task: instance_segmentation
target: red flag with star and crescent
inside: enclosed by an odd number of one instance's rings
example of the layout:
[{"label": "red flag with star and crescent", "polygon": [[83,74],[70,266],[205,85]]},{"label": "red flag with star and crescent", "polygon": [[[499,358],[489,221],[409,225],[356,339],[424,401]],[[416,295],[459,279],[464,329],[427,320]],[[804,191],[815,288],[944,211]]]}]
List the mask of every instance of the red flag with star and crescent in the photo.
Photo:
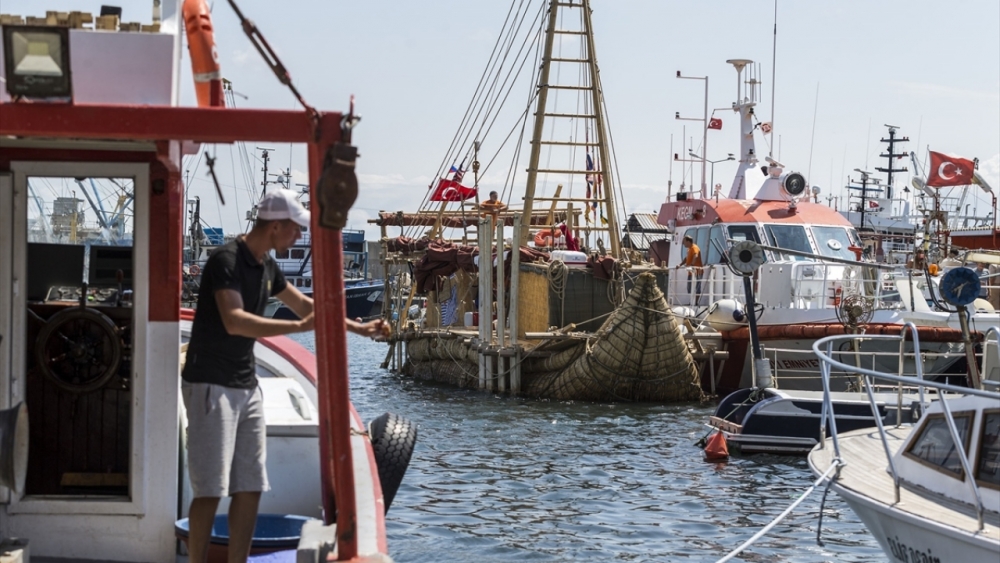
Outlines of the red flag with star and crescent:
[{"label": "red flag with star and crescent", "polygon": [[722,118],[709,118],[708,129],[712,129],[721,130],[722,128]]},{"label": "red flag with star and crescent", "polygon": [[461,185],[458,181],[448,180],[441,178],[430,198],[430,201],[450,201],[455,202],[467,200],[475,196],[477,191],[476,188],[472,188]]},{"label": "red flag with star and crescent", "polygon": [[926,185],[932,187],[938,187],[968,185],[972,183],[975,166],[973,161],[960,157],[929,151],[930,159],[929,173]]}]

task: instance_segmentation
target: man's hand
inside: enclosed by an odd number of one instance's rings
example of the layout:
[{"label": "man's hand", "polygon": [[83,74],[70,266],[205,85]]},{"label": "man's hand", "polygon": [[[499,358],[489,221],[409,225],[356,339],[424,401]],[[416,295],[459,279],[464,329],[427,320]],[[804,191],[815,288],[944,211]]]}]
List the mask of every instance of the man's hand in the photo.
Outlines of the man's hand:
[{"label": "man's hand", "polygon": [[299,332],[305,332],[309,331],[314,330],[315,317],[314,313],[310,313],[304,318],[298,321]]},{"label": "man's hand", "polygon": [[364,323],[354,320],[346,320],[348,330],[356,334],[373,338],[380,336],[387,339],[391,334],[391,328],[389,324],[380,318]]}]

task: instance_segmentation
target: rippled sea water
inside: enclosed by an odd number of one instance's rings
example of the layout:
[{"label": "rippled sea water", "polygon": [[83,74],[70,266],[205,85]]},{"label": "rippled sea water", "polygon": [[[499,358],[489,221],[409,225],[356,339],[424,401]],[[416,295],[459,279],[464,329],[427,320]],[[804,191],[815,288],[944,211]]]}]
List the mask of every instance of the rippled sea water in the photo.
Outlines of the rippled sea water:
[{"label": "rippled sea water", "polygon": [[[714,409],[707,405],[603,404],[525,400],[415,381],[379,368],[387,346],[349,334],[352,400],[365,422],[389,410],[418,424],[419,440],[406,476],[387,516],[390,553],[398,563],[440,562],[577,561],[717,561],[782,512],[814,481],[804,458],[759,456],[718,464],[706,463],[694,443],[706,433],[704,422]],[[822,548],[816,541],[822,490],[817,490],[776,528],[735,560],[802,563],[888,561],[876,542],[847,505],[831,492],[823,510]],[[312,333],[296,338],[307,347],[315,348]]]}]

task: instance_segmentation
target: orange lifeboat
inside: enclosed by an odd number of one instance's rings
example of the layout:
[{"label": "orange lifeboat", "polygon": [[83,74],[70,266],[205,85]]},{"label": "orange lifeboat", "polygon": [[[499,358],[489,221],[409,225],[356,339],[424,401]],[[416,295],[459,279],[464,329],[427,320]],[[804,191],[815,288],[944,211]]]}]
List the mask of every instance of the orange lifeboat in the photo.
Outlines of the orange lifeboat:
[{"label": "orange lifeboat", "polygon": [[197,98],[199,107],[224,107],[223,101],[221,75],[210,12],[206,0],[185,0],[182,9],[191,60]]}]

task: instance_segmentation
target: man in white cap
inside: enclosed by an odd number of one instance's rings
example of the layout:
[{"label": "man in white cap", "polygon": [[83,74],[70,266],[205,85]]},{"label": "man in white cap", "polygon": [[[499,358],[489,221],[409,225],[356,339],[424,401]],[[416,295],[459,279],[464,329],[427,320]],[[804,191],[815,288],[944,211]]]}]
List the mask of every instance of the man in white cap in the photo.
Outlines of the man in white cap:
[{"label": "man in white cap", "polygon": [[[188,463],[193,496],[189,511],[190,530],[188,547],[191,563],[206,561],[214,516],[221,496],[232,496],[229,512],[229,552],[243,561],[248,557],[261,493],[269,489],[265,466],[266,429],[262,406],[262,395],[257,384],[253,349],[256,338],[313,330],[313,301],[287,282],[269,251],[286,252],[301,236],[301,228],[309,225],[310,215],[291,190],[279,189],[264,196],[259,203],[254,229],[213,251],[202,272],[197,308],[182,376],[182,393],[188,416]],[[301,318],[297,320],[276,320],[262,316],[269,297],[276,296]],[[384,331],[381,319],[363,324],[348,319],[347,330],[371,337]]]}]

